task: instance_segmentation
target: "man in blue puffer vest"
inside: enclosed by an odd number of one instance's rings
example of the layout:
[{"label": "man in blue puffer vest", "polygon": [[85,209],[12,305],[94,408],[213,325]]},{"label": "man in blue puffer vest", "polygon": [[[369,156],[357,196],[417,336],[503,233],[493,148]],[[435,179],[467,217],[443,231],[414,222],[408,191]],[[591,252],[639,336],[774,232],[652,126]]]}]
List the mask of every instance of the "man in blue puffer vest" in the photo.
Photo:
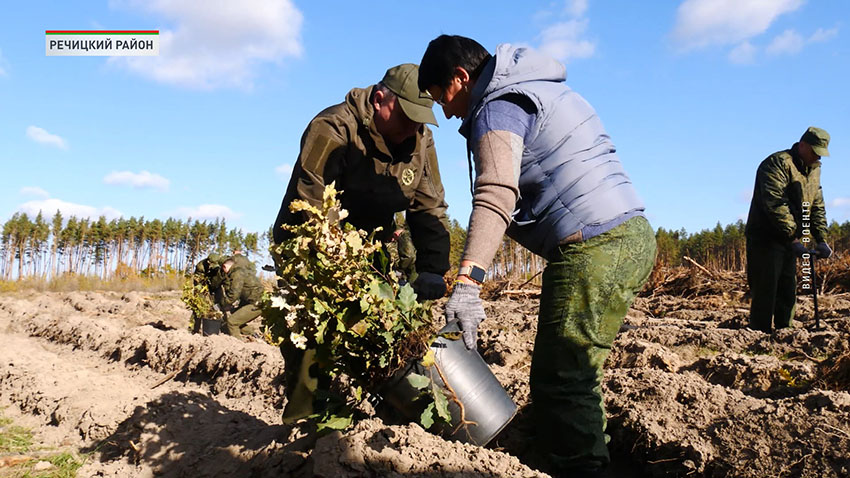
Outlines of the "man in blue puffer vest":
[{"label": "man in blue puffer vest", "polygon": [[457,320],[468,348],[476,347],[478,324],[486,317],[478,292],[504,233],[549,262],[544,272],[536,339],[531,368],[531,390],[538,447],[548,456],[554,473],[566,476],[600,476],[610,461],[604,432],[606,421],[601,392],[602,366],[633,299],[650,275],[656,252],[654,232],[644,216],[644,207],[622,166],[611,141],[593,107],[564,84],[566,73],[564,65],[535,51],[502,44],[492,56],[472,38],[443,35],[430,42],[420,64],[419,86],[440,104],[447,118],[454,116],[463,119],[460,132],[467,140],[468,153],[474,157],[473,207],[469,222],[468,235],[453,293],[446,306],[447,321]]}]

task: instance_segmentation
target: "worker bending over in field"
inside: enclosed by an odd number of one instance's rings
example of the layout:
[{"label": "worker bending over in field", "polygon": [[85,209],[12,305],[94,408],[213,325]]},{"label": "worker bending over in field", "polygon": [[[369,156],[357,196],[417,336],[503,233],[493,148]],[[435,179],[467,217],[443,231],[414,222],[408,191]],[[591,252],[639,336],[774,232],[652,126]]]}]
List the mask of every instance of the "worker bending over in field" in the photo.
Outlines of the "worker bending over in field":
[{"label": "worker bending over in field", "polygon": [[796,296],[796,258],[812,254],[819,258],[828,258],[833,252],[825,240],[827,229],[824,200],[820,183],[820,157],[830,155],[827,148],[830,138],[827,132],[820,128],[809,127],[798,142],[789,149],[774,153],[761,162],[758,168],[746,228],[747,277],[751,295],[749,327],[769,333],[773,325],[776,329],[789,327],[795,314]]},{"label": "worker bending over in field", "polygon": [[467,140],[467,152],[474,157],[473,207],[456,285],[446,307],[446,320],[457,320],[468,348],[476,347],[478,325],[486,316],[479,294],[482,281],[505,233],[529,250],[549,260],[544,274],[530,380],[537,443],[552,465],[555,476],[576,477],[599,476],[610,461],[604,433],[606,422],[601,393],[602,366],[632,301],[649,276],[654,262],[656,249],[654,233],[644,215],[644,207],[617,156],[615,148],[592,106],[564,84],[566,73],[563,64],[530,49],[501,44],[491,56],[479,43],[466,37],[442,35],[429,44],[420,64],[419,87],[440,103],[447,118],[457,116],[463,120],[459,131]]},{"label": "worker bending over in field", "polygon": [[[289,235],[280,227],[284,224],[298,224],[304,220],[303,212],[293,213],[288,208],[294,199],[306,200],[315,206],[321,204],[325,186],[333,182],[339,191],[342,207],[350,212],[345,221],[369,233],[381,227],[378,239],[389,242],[397,228],[393,219],[396,212],[404,212],[411,239],[416,251],[415,268],[418,276],[412,284],[420,300],[441,298],[447,289],[443,277],[448,269],[449,239],[446,205],[432,135],[426,124],[437,124],[432,109],[433,101],[417,88],[418,66],[413,64],[403,64],[389,69],[378,84],[350,90],[343,102],[326,108],[310,121],[301,139],[301,149],[295,165],[273,229],[274,242],[280,245]],[[281,347],[285,362],[287,404],[283,419],[290,421],[313,414],[313,394],[317,385],[307,378],[312,355],[284,342]]]},{"label": "worker bending over in field", "polygon": [[197,263],[193,275],[193,281],[194,285],[206,285],[208,289],[211,293],[220,288],[223,278],[223,274],[220,267],[226,258],[217,253],[212,253]]},{"label": "worker bending over in field", "polygon": [[[217,253],[212,253],[197,263],[192,276],[193,286],[206,285],[212,304],[218,304],[222,297],[221,285],[224,279],[224,274],[221,268],[221,263],[226,259]],[[192,333],[199,333],[202,325],[202,319],[207,317],[196,317],[194,311],[191,319],[193,326]]]},{"label": "worker bending over in field", "polygon": [[237,254],[227,259],[222,263],[221,268],[223,273],[222,296],[219,302],[222,311],[226,313],[223,323],[223,328],[225,332],[234,337],[240,338],[244,335],[251,335],[255,330],[249,329],[247,324],[260,316],[261,311],[256,304],[262,298],[263,288],[261,282],[257,276],[254,264],[244,256]]}]

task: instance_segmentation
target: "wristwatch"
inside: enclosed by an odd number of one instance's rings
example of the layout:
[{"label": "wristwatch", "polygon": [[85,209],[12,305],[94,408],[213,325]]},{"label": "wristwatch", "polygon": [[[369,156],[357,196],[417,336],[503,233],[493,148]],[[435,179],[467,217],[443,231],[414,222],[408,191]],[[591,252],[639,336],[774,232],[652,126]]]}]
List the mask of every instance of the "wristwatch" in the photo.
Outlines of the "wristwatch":
[{"label": "wristwatch", "polygon": [[459,267],[458,275],[465,275],[474,281],[480,284],[484,282],[486,274],[486,271],[482,268],[474,265],[468,266]]}]

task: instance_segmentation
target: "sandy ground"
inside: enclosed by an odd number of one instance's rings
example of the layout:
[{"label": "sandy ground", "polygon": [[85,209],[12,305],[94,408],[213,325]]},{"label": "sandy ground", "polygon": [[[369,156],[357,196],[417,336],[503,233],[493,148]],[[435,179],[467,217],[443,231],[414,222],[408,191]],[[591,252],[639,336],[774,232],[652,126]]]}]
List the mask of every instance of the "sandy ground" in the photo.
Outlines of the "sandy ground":
[{"label": "sandy ground", "polygon": [[[130,476],[451,477],[546,477],[544,465],[534,456],[528,392],[528,374],[538,300],[533,296],[487,300],[488,317],[481,329],[482,355],[520,408],[516,419],[485,448],[446,440],[413,425],[389,425],[374,417],[347,431],[317,438],[306,426],[283,426],[279,420],[284,400],[279,377],[283,368],[278,349],[262,343],[242,343],[225,336],[201,337],[186,331],[189,316],[176,293],[157,294],[96,292],[0,294],[0,405],[3,414],[34,430],[40,444],[90,454],[78,477]],[[689,296],[651,295],[637,299],[610,355],[604,384],[615,465],[609,477],[691,476],[718,477],[850,477],[850,392],[830,390],[817,381],[819,361],[850,350],[850,295],[821,297],[822,330],[814,330],[810,299],[801,297],[796,327],[770,335],[745,329],[747,306],[740,293]]]}]

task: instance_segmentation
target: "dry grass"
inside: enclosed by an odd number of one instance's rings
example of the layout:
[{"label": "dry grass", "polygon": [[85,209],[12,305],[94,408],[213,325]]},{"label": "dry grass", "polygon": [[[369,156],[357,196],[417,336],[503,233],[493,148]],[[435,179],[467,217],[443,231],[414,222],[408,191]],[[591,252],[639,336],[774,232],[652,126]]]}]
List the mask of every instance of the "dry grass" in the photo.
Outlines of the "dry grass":
[{"label": "dry grass", "polygon": [[649,279],[639,295],[641,296],[666,295],[688,298],[716,295],[722,296],[734,292],[744,292],[747,288],[746,277],[743,273],[718,270],[710,271],[709,273],[692,266],[683,266],[667,267],[656,265],[651,274]]},{"label": "dry grass", "polygon": [[0,292],[35,291],[39,292],[101,291],[108,291],[125,292],[132,291],[159,292],[180,289],[186,278],[180,274],[173,274],[151,277],[134,276],[123,278],[116,278],[104,280],[95,276],[87,276],[72,274],[66,274],[59,277],[47,280],[42,278],[26,278],[15,281],[0,281]]},{"label": "dry grass", "polygon": [[839,391],[850,391],[850,351],[846,351],[833,359],[829,359],[821,364],[818,371],[818,384],[824,388]]},{"label": "dry grass", "polygon": [[816,270],[818,278],[818,285],[820,292],[837,293],[850,292],[850,254],[846,253],[836,253],[828,259],[816,260]]}]

